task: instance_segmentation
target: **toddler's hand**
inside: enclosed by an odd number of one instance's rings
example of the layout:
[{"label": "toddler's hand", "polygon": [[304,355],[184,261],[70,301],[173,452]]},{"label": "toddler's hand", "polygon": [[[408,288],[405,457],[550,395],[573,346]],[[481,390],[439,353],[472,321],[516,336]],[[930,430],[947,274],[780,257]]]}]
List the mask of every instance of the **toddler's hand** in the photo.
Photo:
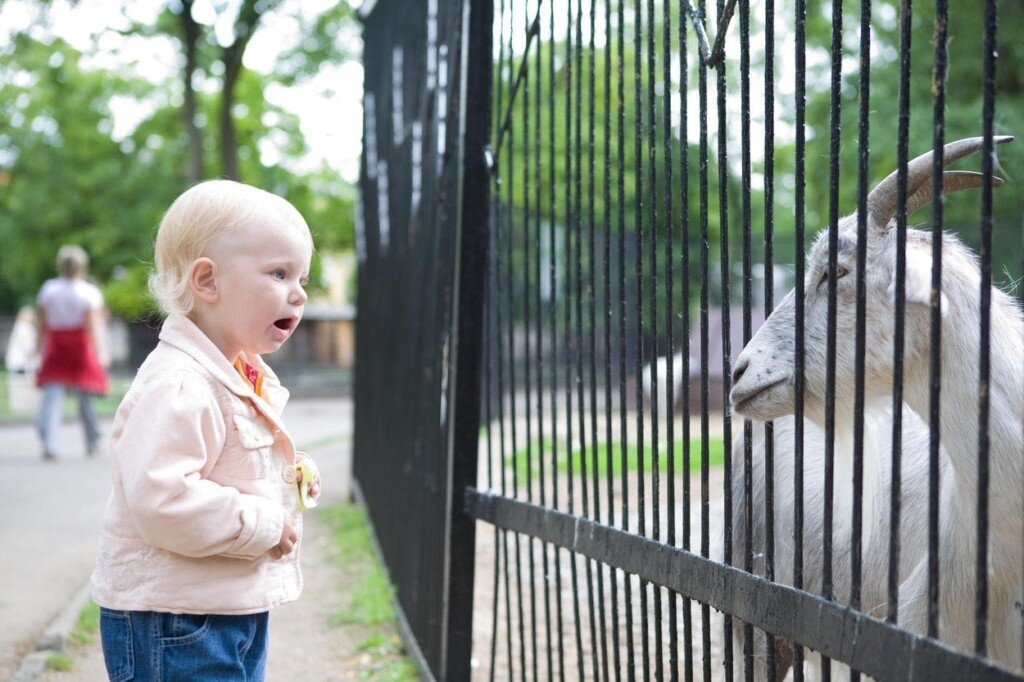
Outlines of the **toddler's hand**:
[{"label": "toddler's hand", "polygon": [[[318,474],[314,480],[307,485],[308,495],[315,500],[320,495],[320,478]],[[296,483],[303,483],[303,475],[301,469],[296,469]]]},{"label": "toddler's hand", "polygon": [[293,525],[290,514],[286,512],[281,536],[278,545],[268,551],[273,559],[279,559],[292,552],[299,539],[296,531]]}]

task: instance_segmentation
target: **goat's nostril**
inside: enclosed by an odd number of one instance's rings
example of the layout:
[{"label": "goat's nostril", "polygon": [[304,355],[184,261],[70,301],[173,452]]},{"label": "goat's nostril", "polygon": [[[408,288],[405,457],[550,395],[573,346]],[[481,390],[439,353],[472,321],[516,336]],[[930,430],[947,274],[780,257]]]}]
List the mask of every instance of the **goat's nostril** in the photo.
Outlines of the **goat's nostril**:
[{"label": "goat's nostril", "polygon": [[746,370],[748,366],[748,362],[745,360],[740,360],[737,364],[733,371],[732,380],[734,384],[739,382]]}]

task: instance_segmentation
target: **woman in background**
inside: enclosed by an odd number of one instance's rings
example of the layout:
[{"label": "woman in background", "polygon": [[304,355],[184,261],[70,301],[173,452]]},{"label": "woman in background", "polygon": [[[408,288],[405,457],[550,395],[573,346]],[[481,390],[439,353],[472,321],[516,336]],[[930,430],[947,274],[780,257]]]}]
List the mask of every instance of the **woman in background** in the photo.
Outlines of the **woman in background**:
[{"label": "woman in background", "polygon": [[37,297],[39,338],[42,348],[42,356],[36,384],[42,389],[42,401],[37,424],[42,442],[44,460],[55,460],[55,442],[60,423],[65,389],[73,391],[78,399],[80,417],[84,427],[86,452],[90,457],[97,452],[100,436],[96,415],[91,402],[92,395],[107,395],[108,378],[104,368],[108,363],[102,359],[104,321],[106,316],[102,294],[98,288],[84,279],[88,266],[88,255],[78,246],[66,245],[59,248],[56,260],[59,277],[45,282]]}]

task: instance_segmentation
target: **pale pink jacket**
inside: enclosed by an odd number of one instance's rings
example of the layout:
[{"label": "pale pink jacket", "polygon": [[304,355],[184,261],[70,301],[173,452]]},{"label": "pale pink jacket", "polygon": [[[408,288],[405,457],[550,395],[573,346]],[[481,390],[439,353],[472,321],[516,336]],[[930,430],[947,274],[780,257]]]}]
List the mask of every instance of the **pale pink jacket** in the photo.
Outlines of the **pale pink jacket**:
[{"label": "pale pink jacket", "polygon": [[289,394],[258,355],[244,358],[265,375],[260,399],[212,342],[184,315],[172,315],[164,323],[157,348],[145,360],[117,412],[113,426],[113,488],[106,507],[99,553],[92,577],[93,601],[108,609],[227,614],[257,613],[298,598],[302,587],[298,548],[276,561],[267,552],[279,543],[286,513],[300,534],[302,522],[292,468],[299,455],[279,416]]}]

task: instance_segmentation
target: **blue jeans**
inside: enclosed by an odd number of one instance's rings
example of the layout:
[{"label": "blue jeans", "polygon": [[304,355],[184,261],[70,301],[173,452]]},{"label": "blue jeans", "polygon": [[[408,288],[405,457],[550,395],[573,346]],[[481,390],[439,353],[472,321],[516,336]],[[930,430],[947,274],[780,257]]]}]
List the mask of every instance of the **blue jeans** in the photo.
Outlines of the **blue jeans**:
[{"label": "blue jeans", "polygon": [[246,615],[195,615],[145,611],[120,611],[101,608],[100,628],[104,658],[109,678],[112,682],[135,680],[141,682],[202,681],[219,682],[226,680],[248,681],[263,680],[268,641],[268,612]]},{"label": "blue jeans", "polygon": [[42,400],[37,421],[37,426],[43,445],[44,452],[51,455],[55,454],[55,444],[56,434],[60,426],[65,390],[70,390],[76,395],[79,403],[79,414],[85,431],[86,447],[87,453],[92,454],[96,447],[100,438],[97,416],[92,405],[92,394],[58,384],[47,384],[42,387]]}]

